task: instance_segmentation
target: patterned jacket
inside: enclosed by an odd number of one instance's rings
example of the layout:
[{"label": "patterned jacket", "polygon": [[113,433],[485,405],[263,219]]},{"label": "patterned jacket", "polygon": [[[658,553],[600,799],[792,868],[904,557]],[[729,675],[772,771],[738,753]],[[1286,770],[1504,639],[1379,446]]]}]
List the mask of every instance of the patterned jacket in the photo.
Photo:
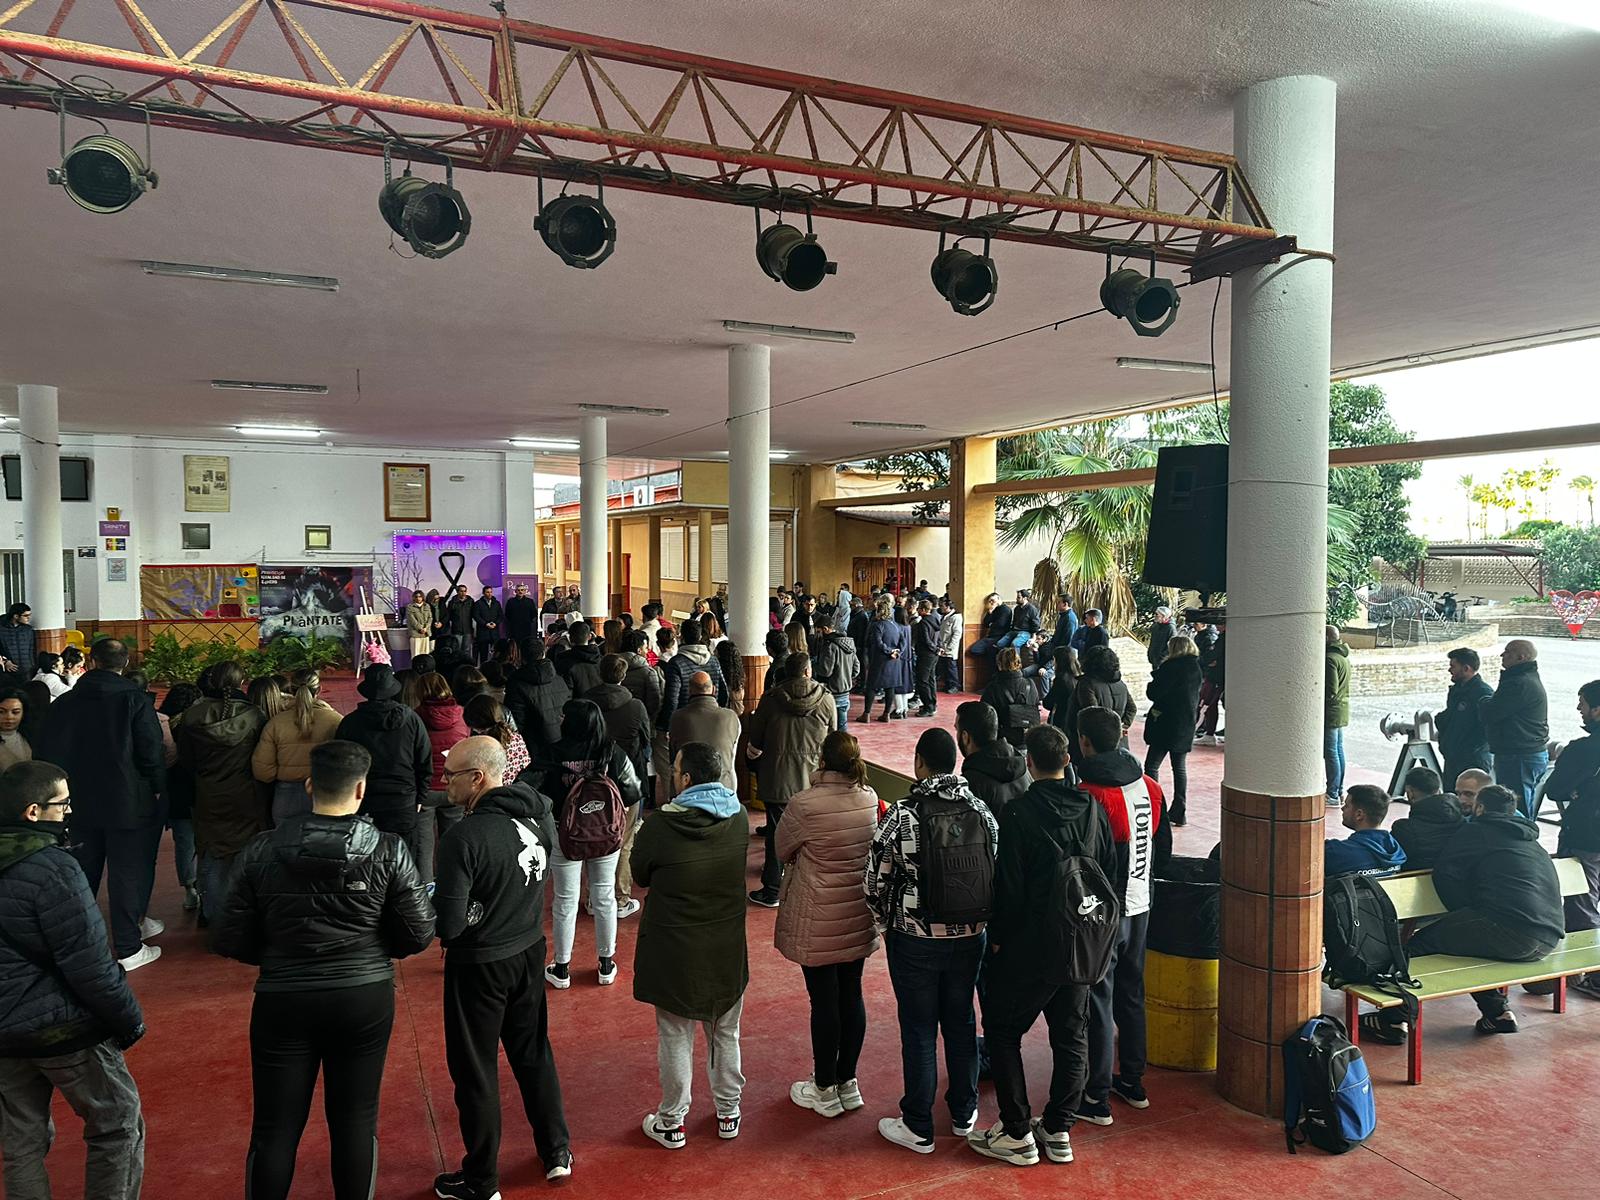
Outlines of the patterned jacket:
[{"label": "patterned jacket", "polygon": [[927,921],[922,913],[919,892],[921,853],[920,801],[927,796],[948,801],[964,801],[981,814],[989,829],[992,846],[998,846],[998,825],[987,807],[975,797],[963,779],[951,773],[919,781],[904,800],[890,807],[877,828],[867,866],[866,889],[868,904],[881,928],[919,937],[946,938],[974,936],[984,931],[984,922],[951,925]]}]

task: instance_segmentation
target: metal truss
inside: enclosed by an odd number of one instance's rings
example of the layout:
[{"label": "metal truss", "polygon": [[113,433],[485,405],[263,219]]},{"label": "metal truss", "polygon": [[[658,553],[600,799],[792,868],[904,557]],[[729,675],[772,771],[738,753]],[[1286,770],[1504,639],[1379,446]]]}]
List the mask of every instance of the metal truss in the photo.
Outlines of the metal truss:
[{"label": "metal truss", "polygon": [[1214,249],[1275,236],[1233,156],[547,27],[506,17],[454,12],[397,0],[17,0],[0,9],[0,102],[376,156],[388,145],[398,157],[618,187],[895,226],[1188,263]]}]

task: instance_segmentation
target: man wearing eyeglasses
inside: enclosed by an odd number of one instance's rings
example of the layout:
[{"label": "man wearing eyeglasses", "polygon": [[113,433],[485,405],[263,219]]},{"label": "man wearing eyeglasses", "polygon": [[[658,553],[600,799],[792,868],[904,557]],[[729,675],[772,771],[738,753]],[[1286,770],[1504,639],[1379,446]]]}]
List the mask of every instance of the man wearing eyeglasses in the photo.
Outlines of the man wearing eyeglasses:
[{"label": "man wearing eyeglasses", "polygon": [[5,1194],[18,1197],[50,1196],[45,1161],[53,1139],[52,1096],[58,1090],[84,1121],[86,1165],[83,1195],[102,1200],[136,1200],[142,1187],[145,1130],[138,1091],[122,1055],[146,1032],[140,1008],[108,946],[106,928],[78,861],[62,847],[71,806],[66,773],[48,762],[29,760],[0,773],[0,1154],[5,1162]]}]

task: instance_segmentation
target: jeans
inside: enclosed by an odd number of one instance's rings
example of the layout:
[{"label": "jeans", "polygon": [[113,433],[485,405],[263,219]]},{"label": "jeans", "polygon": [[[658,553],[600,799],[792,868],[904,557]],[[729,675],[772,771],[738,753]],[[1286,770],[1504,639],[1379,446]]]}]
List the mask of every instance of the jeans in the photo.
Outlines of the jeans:
[{"label": "jeans", "polygon": [[395,1010],[394,983],[388,980],[354,987],[304,992],[257,992],[250,1027],[254,1110],[250,1144],[246,1162],[247,1200],[282,1200],[290,1193],[298,1146],[305,1128],[320,1070],[331,1150],[332,1196],[339,1200],[368,1200],[375,1193],[379,1096]]},{"label": "jeans", "polygon": [[767,819],[762,831],[764,846],[764,856],[761,874],[761,891],[772,897],[777,896],[783,879],[784,865],[777,855],[775,845],[776,831],[786,808],[784,804],[766,803]]},{"label": "jeans", "polygon": [[1006,635],[1001,638],[982,637],[975,641],[967,650],[968,655],[976,658],[989,657],[995,655]]},{"label": "jeans", "polygon": [[848,730],[851,701],[851,694],[847,692],[835,695],[835,701],[837,713],[837,727],[839,731],[844,732]]},{"label": "jeans", "polygon": [[81,828],[73,830],[74,845],[70,848],[82,868],[92,894],[98,894],[102,875],[106,874],[110,923],[116,956],[124,959],[138,952],[143,944],[138,925],[146,913],[154,884],[156,862],[162,825],[158,822],[130,829]]},{"label": "jeans", "polygon": [[201,912],[208,922],[215,919],[218,915],[233,881],[237,854],[220,857],[208,851],[200,855],[198,862],[201,899]]},{"label": "jeans", "polygon": [[1145,951],[1149,912],[1121,919],[1119,935],[1106,976],[1091,988],[1089,1015],[1089,1075],[1084,1094],[1093,1103],[1107,1100],[1112,1079],[1114,1056],[1120,1077],[1133,1081],[1141,1080],[1146,1066],[1146,1022],[1144,972]]},{"label": "jeans", "polygon": [[272,821],[275,826],[280,825],[293,818],[310,814],[312,810],[311,798],[305,789],[305,780],[286,780],[280,779],[274,783],[272,795],[271,812]]},{"label": "jeans", "polygon": [[998,639],[995,644],[997,650],[1009,647],[1020,649],[1028,644],[1034,635],[1031,631],[1012,630]]},{"label": "jeans", "polygon": [[892,930],[886,934],[888,968],[897,1003],[905,1091],[900,1103],[904,1123],[922,1139],[933,1136],[932,1108],[938,1083],[937,1046],[939,1035],[943,1033],[947,1082],[945,1101],[954,1124],[966,1125],[976,1112],[978,1071],[974,991],[986,940],[983,935],[954,938],[924,938]]},{"label": "jeans", "polygon": [[1025,974],[1027,967],[997,967],[995,959],[987,972],[984,1027],[1001,1122],[1009,1137],[1026,1137],[1032,1123],[1020,1042],[1042,1013],[1047,1023],[1053,1062],[1049,1096],[1042,1118],[1046,1132],[1059,1133],[1069,1131],[1075,1122],[1088,1075],[1089,985],[1057,984]]},{"label": "jeans", "polygon": [[194,828],[192,818],[173,818],[168,821],[174,848],[174,865],[178,883],[184,887],[195,886],[197,869]]},{"label": "jeans", "polygon": [[1343,727],[1325,729],[1323,749],[1326,783],[1326,796],[1331,801],[1339,801],[1343,795],[1343,787],[1346,765],[1343,736],[1344,732]]},{"label": "jeans", "polygon": [[1163,759],[1170,756],[1172,768],[1173,783],[1168,810],[1168,819],[1176,824],[1186,822],[1186,804],[1188,779],[1187,766],[1188,751],[1172,751],[1158,747],[1150,747],[1147,751],[1143,765],[1144,773],[1159,782],[1158,772]]},{"label": "jeans", "polygon": [[[1418,931],[1407,944],[1408,955],[1413,959],[1424,955],[1441,954],[1508,962],[1536,961],[1551,952],[1555,945],[1509,927],[1470,907],[1452,911]],[[1508,999],[1498,988],[1472,993],[1472,997],[1483,1015],[1492,1019],[1504,1015],[1508,1009]],[[1399,1008],[1383,1009],[1379,1017],[1385,1025],[1398,1025],[1403,1019],[1403,1013]]]},{"label": "jeans", "polygon": [[82,1195],[97,1200],[139,1200],[144,1172],[145,1125],[142,1117],[139,1093],[120,1051],[109,1040],[70,1054],[30,1058],[0,1058],[0,1153],[4,1160],[4,1194],[7,1200],[50,1200],[51,1192],[44,1162],[56,1135],[51,1115],[52,1093],[58,1090],[83,1122],[86,1163]]},{"label": "jeans", "polygon": [[554,894],[552,909],[552,930],[554,958],[555,963],[569,963],[572,955],[580,890],[583,876],[588,878],[590,903],[593,909],[596,947],[599,958],[614,958],[616,937],[616,873],[620,850],[604,856],[585,860],[568,860],[562,853],[558,842],[551,850],[549,865]]},{"label": "jeans", "polygon": [[499,1081],[499,1046],[503,1042],[507,1061],[517,1082],[538,1154],[548,1168],[559,1152],[570,1148],[559,1079],[549,1037],[543,973],[545,948],[543,939],[516,955],[489,962],[463,962],[446,952],[444,991],[445,1046],[465,1152],[461,1168],[469,1185],[488,1196],[498,1189],[498,1158],[502,1129]]},{"label": "jeans", "polygon": [[1518,799],[1518,811],[1531,819],[1534,815],[1534,797],[1537,783],[1549,766],[1549,756],[1546,750],[1530,753],[1505,752],[1494,755],[1494,775],[1496,783],[1509,789]]},{"label": "jeans", "polygon": [[856,1077],[857,1065],[866,1035],[867,1015],[862,989],[864,958],[855,961],[816,967],[803,966],[802,971],[810,1001],[810,1028],[814,1063],[813,1078],[819,1088],[832,1087]]},{"label": "jeans", "polygon": [[943,687],[950,692],[959,692],[961,687],[960,668],[959,660],[955,657],[947,656],[940,656],[939,661],[942,673]]},{"label": "jeans", "polygon": [[745,1081],[742,1071],[740,1032],[743,995],[728,1009],[711,1021],[700,1022],[657,1007],[658,1065],[662,1095],[657,1114],[666,1125],[681,1125],[691,1107],[693,1066],[696,1026],[704,1028],[707,1047],[707,1076],[718,1116],[741,1115],[740,1102]]}]

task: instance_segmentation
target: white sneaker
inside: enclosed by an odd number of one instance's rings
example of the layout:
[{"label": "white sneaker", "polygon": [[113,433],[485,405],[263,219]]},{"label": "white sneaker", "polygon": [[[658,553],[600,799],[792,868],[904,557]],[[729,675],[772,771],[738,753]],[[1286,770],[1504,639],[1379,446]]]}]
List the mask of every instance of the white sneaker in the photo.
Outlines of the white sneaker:
[{"label": "white sneaker", "polygon": [[162,955],[161,947],[150,945],[142,945],[140,950],[128,957],[119,959],[119,963],[126,972],[130,972],[156,960]]},{"label": "white sneaker", "polygon": [[[614,957],[610,961],[610,968],[609,973],[602,964],[598,973],[598,982],[600,986],[609,986],[614,984],[618,978],[619,970],[616,961]],[[570,984],[570,973],[568,981]]]},{"label": "white sneaker", "polygon": [[[552,963],[544,968],[544,978],[549,985],[558,990],[565,990],[570,988],[572,982],[569,964],[558,964]],[[559,967],[560,974],[556,973]]]},{"label": "white sneaker", "polygon": [[630,897],[618,904],[616,916],[619,920],[634,916],[641,910],[642,906],[641,902],[635,898]]},{"label": "white sneaker", "polygon": [[738,1113],[731,1114],[718,1114],[717,1119],[717,1130],[719,1138],[725,1140],[732,1140],[738,1138],[742,1122],[742,1114]]},{"label": "white sneaker", "polygon": [[952,1132],[955,1136],[964,1138],[970,1135],[976,1127],[977,1116],[975,1112],[965,1124],[956,1123],[952,1118]]},{"label": "white sneaker", "polygon": [[920,1154],[932,1154],[935,1147],[931,1137],[924,1139],[908,1128],[903,1118],[881,1118],[877,1127],[881,1136],[891,1142]]},{"label": "white sneaker", "polygon": [[1036,1144],[1042,1147],[1049,1160],[1054,1163],[1070,1163],[1074,1160],[1069,1132],[1051,1133],[1044,1128],[1042,1118],[1033,1121],[1033,1133]]},{"label": "white sneaker", "polygon": [[1039,1160],[1039,1151],[1031,1131],[1021,1139],[1014,1138],[1006,1134],[1003,1123],[997,1121],[991,1128],[980,1132],[976,1131],[969,1135],[967,1141],[969,1146],[981,1155],[1018,1166],[1035,1166]]},{"label": "white sneaker", "polygon": [[665,1148],[671,1150],[679,1150],[685,1147],[686,1141],[685,1131],[681,1124],[671,1125],[653,1112],[644,1117],[642,1128],[645,1135]]},{"label": "white sneaker", "polygon": [[826,1118],[841,1116],[844,1110],[837,1086],[824,1088],[818,1087],[812,1078],[793,1083],[790,1090],[790,1098],[795,1105],[813,1111]]},{"label": "white sneaker", "polygon": [[1195,739],[1197,745],[1212,746],[1219,745],[1216,735],[1203,735]]},{"label": "white sneaker", "polygon": [[864,1107],[864,1103],[857,1079],[851,1079],[838,1084],[838,1094],[841,1105],[845,1111],[854,1111]]},{"label": "white sneaker", "polygon": [[164,923],[158,919],[147,917],[140,921],[140,931],[142,940],[149,940],[163,933],[165,929]]}]

